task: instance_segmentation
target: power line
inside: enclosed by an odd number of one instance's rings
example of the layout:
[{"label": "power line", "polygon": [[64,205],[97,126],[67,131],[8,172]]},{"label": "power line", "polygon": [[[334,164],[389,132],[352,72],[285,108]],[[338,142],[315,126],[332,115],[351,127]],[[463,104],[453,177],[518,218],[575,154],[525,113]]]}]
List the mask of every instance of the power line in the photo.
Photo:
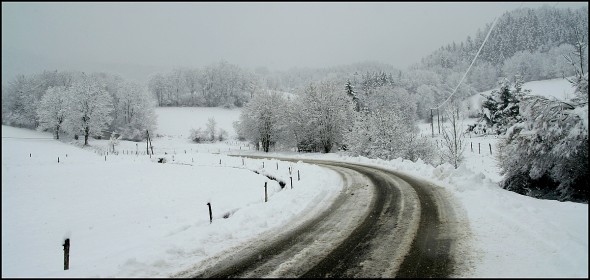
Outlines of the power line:
[{"label": "power line", "polygon": [[[483,42],[467,70],[464,74],[460,81],[449,97],[438,106],[434,108],[431,108],[431,110],[439,109],[441,107],[453,96],[463,81],[473,65],[478,56],[486,42],[492,31],[499,17],[496,17],[485,38]],[[521,3],[517,9],[518,10],[519,9],[523,6],[524,2],[521,2]],[[560,2],[557,2],[554,6],[558,4]]]},{"label": "power line", "polygon": [[463,81],[473,65],[482,49],[489,37],[498,19],[498,17],[496,17],[486,36],[479,49],[468,68],[461,79],[456,87],[448,98],[438,106],[434,108],[430,108],[433,109],[438,109],[444,105],[455,93]]}]

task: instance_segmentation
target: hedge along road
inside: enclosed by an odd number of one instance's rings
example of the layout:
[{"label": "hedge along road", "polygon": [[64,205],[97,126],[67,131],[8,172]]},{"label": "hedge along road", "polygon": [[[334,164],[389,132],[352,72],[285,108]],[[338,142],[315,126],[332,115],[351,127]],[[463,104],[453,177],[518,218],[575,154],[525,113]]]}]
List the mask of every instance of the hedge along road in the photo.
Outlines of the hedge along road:
[{"label": "hedge along road", "polygon": [[[250,241],[205,261],[199,266],[175,275],[179,277],[366,277],[451,277],[456,271],[456,241],[462,234],[454,208],[448,200],[443,189],[423,180],[394,171],[364,165],[329,161],[301,160],[308,163],[320,165],[338,172],[344,180],[344,188],[331,205],[315,216],[300,220],[289,227],[272,230],[264,234],[264,238]],[[300,159],[276,158],[282,160],[299,161]]]}]

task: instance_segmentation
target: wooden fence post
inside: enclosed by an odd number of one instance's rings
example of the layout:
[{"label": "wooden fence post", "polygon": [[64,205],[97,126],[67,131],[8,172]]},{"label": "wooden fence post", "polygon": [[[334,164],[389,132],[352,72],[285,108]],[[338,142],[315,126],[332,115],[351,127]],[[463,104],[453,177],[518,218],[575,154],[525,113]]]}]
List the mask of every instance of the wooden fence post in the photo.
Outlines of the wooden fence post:
[{"label": "wooden fence post", "polygon": [[278,160],[276,163],[276,170],[278,170]]},{"label": "wooden fence post", "polygon": [[149,153],[149,132],[150,131],[146,130],[146,153]]},{"label": "wooden fence post", "polygon": [[63,248],[64,252],[64,270],[68,270],[69,268],[69,256],[70,244],[70,240],[71,239],[67,238],[62,246],[65,248]]},{"label": "wooden fence post", "polygon": [[293,183],[292,176],[290,176],[291,188],[292,190],[293,188]]},{"label": "wooden fence post", "polygon": [[489,143],[490,154],[492,154],[492,150],[491,143]]},{"label": "wooden fence post", "polygon": [[438,109],[437,107],[437,113],[438,129],[438,134],[441,134],[440,121],[439,107]]},{"label": "wooden fence post", "polygon": [[208,202],[207,204],[209,209],[210,223],[211,225],[212,221],[212,213],[211,204]]},{"label": "wooden fence post", "polygon": [[268,200],[267,191],[267,183],[266,181],[264,186],[265,190],[265,202],[269,201]]},{"label": "wooden fence post", "polygon": [[473,152],[473,143],[471,141],[471,152]]},{"label": "wooden fence post", "polygon": [[478,154],[481,154],[481,149],[480,144],[482,143],[478,143]]},{"label": "wooden fence post", "polygon": [[298,182],[300,179],[300,175],[299,170],[297,171],[298,177]]}]

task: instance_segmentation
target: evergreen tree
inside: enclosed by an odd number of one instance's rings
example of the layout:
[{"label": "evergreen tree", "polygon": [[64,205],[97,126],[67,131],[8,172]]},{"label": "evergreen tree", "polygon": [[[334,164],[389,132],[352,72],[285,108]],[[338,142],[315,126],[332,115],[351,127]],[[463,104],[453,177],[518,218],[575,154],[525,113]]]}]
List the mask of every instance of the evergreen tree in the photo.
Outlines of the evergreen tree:
[{"label": "evergreen tree", "polygon": [[509,80],[505,79],[501,82],[501,86],[499,90],[494,90],[488,95],[483,95],[485,99],[482,105],[482,119],[484,119],[488,128],[494,131],[498,134],[505,133],[507,128],[522,120],[519,111],[519,104],[523,97],[529,94],[531,90],[522,90],[522,80],[519,76],[515,77],[514,88],[512,88],[512,85]]},{"label": "evergreen tree", "polygon": [[348,80],[345,86],[345,90],[347,94],[352,100],[354,104],[355,111],[358,112],[360,111],[360,106],[358,97],[356,95],[356,91],[355,93],[354,88],[350,81],[351,80]]}]

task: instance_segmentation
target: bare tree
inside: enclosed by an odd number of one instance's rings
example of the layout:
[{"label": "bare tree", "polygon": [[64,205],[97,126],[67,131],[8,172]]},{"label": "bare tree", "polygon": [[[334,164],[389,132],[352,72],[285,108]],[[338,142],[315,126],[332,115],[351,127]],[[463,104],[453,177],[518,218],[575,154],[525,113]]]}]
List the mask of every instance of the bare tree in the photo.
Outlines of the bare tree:
[{"label": "bare tree", "polygon": [[444,161],[451,163],[456,169],[463,159],[463,153],[465,149],[465,130],[463,129],[462,116],[459,109],[460,108],[457,103],[452,103],[445,113],[448,123],[443,125],[442,134],[443,138],[441,150],[441,155]]},{"label": "bare tree", "polygon": [[[586,46],[587,48],[587,41],[584,37],[586,33],[580,33],[578,29],[574,28],[576,38],[575,49],[570,55],[564,55],[564,57],[567,61],[575,70],[575,80],[568,80],[570,83],[575,84],[582,80],[585,72],[584,71],[587,66],[583,64],[586,60],[584,57]],[[573,54],[576,57],[572,57]]]}]

